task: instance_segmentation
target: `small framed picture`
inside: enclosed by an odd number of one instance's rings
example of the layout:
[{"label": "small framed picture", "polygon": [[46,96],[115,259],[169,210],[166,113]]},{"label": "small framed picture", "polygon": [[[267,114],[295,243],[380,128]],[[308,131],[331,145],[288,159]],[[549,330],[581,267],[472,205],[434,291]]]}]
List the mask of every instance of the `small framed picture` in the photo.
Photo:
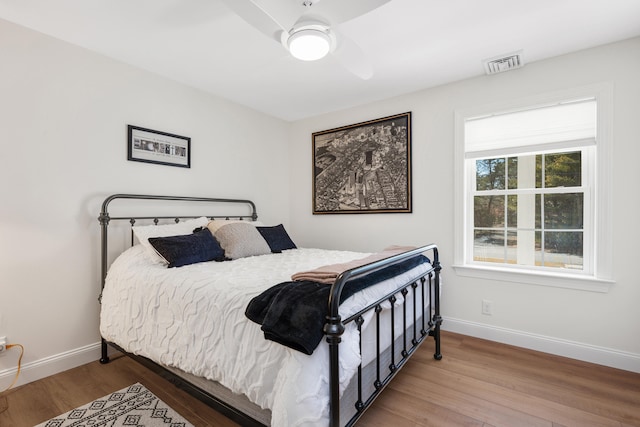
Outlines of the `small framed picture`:
[{"label": "small framed picture", "polygon": [[411,112],[400,114],[319,132],[313,133],[313,214],[391,213],[412,213],[411,180]]},{"label": "small framed picture", "polygon": [[190,168],[191,148],[191,138],[168,133],[135,126],[128,125],[128,142],[127,146],[128,154],[128,160],[172,166]]}]

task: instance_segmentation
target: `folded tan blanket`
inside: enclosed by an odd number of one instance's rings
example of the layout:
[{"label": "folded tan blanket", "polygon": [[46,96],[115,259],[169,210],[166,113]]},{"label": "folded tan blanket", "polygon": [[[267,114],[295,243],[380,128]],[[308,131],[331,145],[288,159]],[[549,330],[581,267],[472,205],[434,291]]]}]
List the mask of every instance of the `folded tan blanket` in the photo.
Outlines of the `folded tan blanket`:
[{"label": "folded tan blanket", "polygon": [[400,246],[394,245],[386,248],[381,252],[376,253],[363,258],[343,263],[333,264],[320,267],[316,269],[296,273],[291,276],[292,280],[297,281],[307,280],[327,284],[333,284],[338,276],[345,271],[377,261],[414,249],[416,248],[412,246]]}]

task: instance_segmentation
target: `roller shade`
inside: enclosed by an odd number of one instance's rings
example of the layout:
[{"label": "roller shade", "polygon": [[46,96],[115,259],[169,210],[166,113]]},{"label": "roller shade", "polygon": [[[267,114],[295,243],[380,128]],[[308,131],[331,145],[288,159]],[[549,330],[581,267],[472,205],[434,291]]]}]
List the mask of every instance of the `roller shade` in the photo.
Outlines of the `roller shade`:
[{"label": "roller shade", "polygon": [[515,154],[524,152],[595,144],[596,130],[596,99],[589,99],[526,110],[469,119],[465,120],[465,152],[467,158],[475,158],[490,155],[497,151],[503,154]]}]

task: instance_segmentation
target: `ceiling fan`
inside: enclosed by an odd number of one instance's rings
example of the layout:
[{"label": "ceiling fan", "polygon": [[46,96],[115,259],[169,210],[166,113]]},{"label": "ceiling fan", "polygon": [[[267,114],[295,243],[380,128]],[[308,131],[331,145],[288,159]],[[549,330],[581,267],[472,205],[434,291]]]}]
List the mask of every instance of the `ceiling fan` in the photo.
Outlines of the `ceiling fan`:
[{"label": "ceiling fan", "polygon": [[332,55],[350,72],[363,79],[370,79],[373,75],[372,65],[360,47],[353,41],[339,32],[336,28],[339,24],[362,15],[381,6],[391,0],[222,0],[230,9],[269,38],[280,43],[296,58],[308,61],[317,60],[328,54]]}]

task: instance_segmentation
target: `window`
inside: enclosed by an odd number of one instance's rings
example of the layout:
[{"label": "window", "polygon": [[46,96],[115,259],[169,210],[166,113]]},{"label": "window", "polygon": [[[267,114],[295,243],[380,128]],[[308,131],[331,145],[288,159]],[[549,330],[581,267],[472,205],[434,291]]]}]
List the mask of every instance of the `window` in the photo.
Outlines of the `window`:
[{"label": "window", "polygon": [[456,259],[454,267],[459,274],[513,281],[606,291],[611,283],[611,225],[607,214],[610,204],[607,188],[610,184],[610,138],[606,132],[606,118],[611,116],[607,87],[585,90],[580,94],[559,94],[546,97],[543,102],[525,101],[501,108],[497,106],[456,113],[456,221]]},{"label": "window", "polygon": [[471,230],[473,243],[470,247],[473,262],[497,263],[565,269],[584,271],[584,233],[585,215],[590,213],[589,204],[584,202],[588,197],[590,186],[582,184],[582,157],[589,157],[585,148],[576,151],[541,153],[507,157],[475,159],[470,161],[474,171],[475,184],[470,192],[470,203],[473,207]]}]

